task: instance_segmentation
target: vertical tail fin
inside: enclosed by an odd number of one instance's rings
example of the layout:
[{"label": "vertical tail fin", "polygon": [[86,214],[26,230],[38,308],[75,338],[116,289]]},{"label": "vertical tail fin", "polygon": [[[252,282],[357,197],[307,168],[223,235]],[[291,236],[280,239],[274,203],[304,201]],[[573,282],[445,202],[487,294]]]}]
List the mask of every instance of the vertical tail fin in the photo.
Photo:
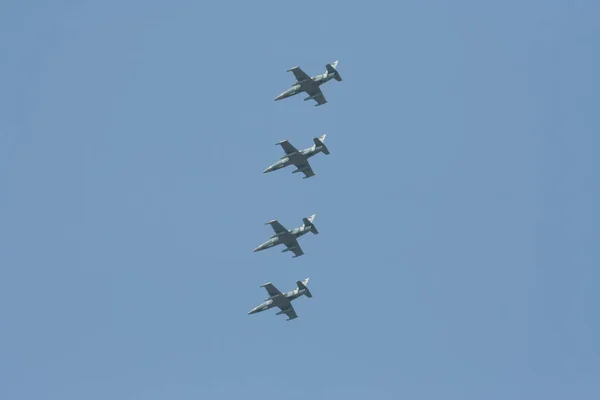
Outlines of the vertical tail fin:
[{"label": "vertical tail fin", "polygon": [[326,65],[326,69],[328,74],[333,74],[334,79],[335,79],[338,81],[342,81],[342,79],[338,71],[337,70],[338,61],[335,61],[334,63]]},{"label": "vertical tail fin", "polygon": [[313,139],[315,145],[318,149],[320,147],[322,152],[327,155],[331,154],[330,153],[328,149],[323,142],[325,140],[326,136],[326,134],[323,134],[321,137]]}]

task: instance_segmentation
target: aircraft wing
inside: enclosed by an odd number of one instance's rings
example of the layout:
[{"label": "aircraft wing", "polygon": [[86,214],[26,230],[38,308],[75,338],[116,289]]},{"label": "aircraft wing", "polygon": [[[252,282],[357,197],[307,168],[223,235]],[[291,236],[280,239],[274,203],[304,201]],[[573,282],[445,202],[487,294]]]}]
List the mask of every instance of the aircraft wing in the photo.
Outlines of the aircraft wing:
[{"label": "aircraft wing", "polygon": [[290,304],[285,306],[280,306],[281,312],[286,314],[288,316],[288,320],[290,320],[294,319],[298,317],[293,307],[290,302]]},{"label": "aircraft wing", "polygon": [[295,76],[297,81],[300,82],[306,80],[311,79],[310,76],[305,73],[300,67],[296,66],[288,70],[288,72],[292,72]]},{"label": "aircraft wing", "polygon": [[295,147],[286,140],[284,140],[278,143],[282,148],[286,154],[287,155],[295,153],[299,152],[298,151]]},{"label": "aircraft wing", "polygon": [[309,96],[313,96],[313,99],[318,103],[315,105],[321,105],[327,103],[327,101],[325,97],[319,87],[317,86],[306,91]]},{"label": "aircraft wing", "polygon": [[286,243],[285,244],[289,251],[291,251],[294,253],[294,257],[298,257],[304,254],[304,253],[297,240],[294,237],[293,241]]},{"label": "aircraft wing", "polygon": [[281,295],[281,292],[270,282],[260,286],[263,287],[267,290],[267,291],[270,297]]},{"label": "aircraft wing", "polygon": [[315,174],[310,165],[307,160],[307,162],[306,162],[302,164],[295,164],[296,167],[305,175],[304,179],[314,176]]},{"label": "aircraft wing", "polygon": [[272,221],[267,222],[267,224],[271,225],[275,233],[276,234],[289,233],[288,229],[287,229],[280,223],[276,220],[272,220]]}]

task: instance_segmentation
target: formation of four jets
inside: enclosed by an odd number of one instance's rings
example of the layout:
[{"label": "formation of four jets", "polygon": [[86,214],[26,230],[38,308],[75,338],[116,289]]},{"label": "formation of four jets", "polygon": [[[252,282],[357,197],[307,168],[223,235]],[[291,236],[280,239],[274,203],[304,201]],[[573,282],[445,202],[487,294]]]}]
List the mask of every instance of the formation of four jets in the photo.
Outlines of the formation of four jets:
[{"label": "formation of four jets", "polygon": [[[343,81],[337,69],[338,60],[331,64],[327,64],[325,73],[312,77],[308,76],[299,66],[287,70],[295,75],[296,81],[290,88],[275,98],[276,101],[304,92],[309,96],[303,100],[316,100],[315,107],[328,103],[319,87],[330,80]],[[309,178],[315,175],[309,163],[308,159],[321,152],[329,156],[329,151],[324,142],[326,135],[313,139],[314,145],[302,150],[297,150],[287,139],[276,144],[281,146],[285,154],[276,162],[263,171],[264,174],[293,165],[297,168],[292,173],[304,173],[303,179]],[[319,233],[313,222],[315,214],[307,218],[303,218],[303,225],[299,227],[289,230],[276,220],[269,221],[265,225],[270,225],[274,231],[273,235],[266,241],[255,248],[254,252],[264,250],[282,244],[286,247],[282,252],[292,251],[295,258],[304,254],[297,239],[309,232],[315,234]],[[277,315],[284,314],[288,316],[287,322],[298,317],[290,302],[304,295],[310,298],[312,294],[307,287],[309,277],[302,281],[297,281],[297,288],[282,294],[271,282],[262,285],[267,291],[269,296],[264,302],[250,310],[247,314],[254,314],[275,307],[281,308]]]}]

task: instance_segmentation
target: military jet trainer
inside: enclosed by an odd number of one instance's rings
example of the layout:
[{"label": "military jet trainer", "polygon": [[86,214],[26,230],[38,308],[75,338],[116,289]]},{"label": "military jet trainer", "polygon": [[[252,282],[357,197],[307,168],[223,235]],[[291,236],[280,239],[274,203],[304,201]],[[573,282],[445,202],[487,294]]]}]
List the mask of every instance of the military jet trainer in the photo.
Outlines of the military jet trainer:
[{"label": "military jet trainer", "polygon": [[318,234],[319,233],[313,223],[315,216],[314,214],[308,218],[303,218],[303,226],[289,230],[286,228],[276,220],[269,221],[265,225],[271,225],[275,233],[265,242],[254,249],[255,252],[267,249],[277,245],[283,244],[287,247],[282,252],[292,251],[294,254],[293,259],[304,254],[304,253],[296,239],[310,231],[314,234]]},{"label": "military jet trainer", "polygon": [[343,81],[337,69],[338,60],[333,63],[326,65],[326,72],[317,76],[311,77],[304,72],[301,68],[297,66],[286,71],[291,72],[295,75],[296,81],[291,88],[282,93],[274,99],[276,101],[290,97],[302,92],[306,92],[309,96],[303,100],[315,100],[317,104],[314,106],[319,106],[328,103],[319,87],[333,78],[338,81]]},{"label": "military jet trainer", "polygon": [[303,150],[298,150],[286,140],[282,141],[276,144],[281,146],[285,153],[278,161],[263,171],[264,174],[276,170],[281,169],[290,165],[295,165],[297,169],[291,172],[294,173],[301,172],[305,175],[303,179],[311,177],[315,175],[308,161],[309,158],[321,152],[327,155],[331,154],[323,142],[327,134],[323,134],[321,137],[313,139],[314,145]]},{"label": "military jet trainer", "polygon": [[270,296],[261,304],[249,311],[248,314],[254,314],[275,307],[279,307],[280,311],[275,314],[278,315],[285,313],[288,317],[287,321],[294,319],[298,317],[290,302],[304,295],[310,298],[313,296],[307,287],[307,285],[309,278],[307,278],[303,281],[297,281],[297,288],[286,293],[282,293],[270,282],[262,285],[259,287],[264,287]]}]

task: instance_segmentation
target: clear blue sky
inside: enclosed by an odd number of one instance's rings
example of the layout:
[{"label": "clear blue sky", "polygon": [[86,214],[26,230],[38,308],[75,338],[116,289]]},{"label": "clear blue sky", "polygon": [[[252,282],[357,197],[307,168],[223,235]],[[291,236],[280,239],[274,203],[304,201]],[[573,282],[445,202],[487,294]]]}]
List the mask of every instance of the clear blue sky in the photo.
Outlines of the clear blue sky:
[{"label": "clear blue sky", "polygon": [[[0,396],[3,400],[208,399],[488,399],[600,399],[599,226],[600,3],[596,1],[417,1],[358,2],[336,1],[65,1],[4,1],[0,7],[0,189]],[[275,143],[286,138],[301,149],[324,132],[332,155],[313,158],[316,177],[304,181],[288,169],[263,176],[262,170],[282,155]],[[337,59],[344,82],[331,82],[322,87],[329,104],[316,108],[300,95],[277,103],[272,99],[294,81],[287,69],[297,65],[313,76]],[[275,249],[253,254],[252,249],[272,234],[264,222],[276,218],[291,229],[314,212],[320,234],[300,239],[306,255],[296,259]],[[314,296],[294,302],[299,318],[289,323],[274,311],[248,316],[247,311],[267,297],[259,285],[270,280],[283,291],[307,276]]]}]

